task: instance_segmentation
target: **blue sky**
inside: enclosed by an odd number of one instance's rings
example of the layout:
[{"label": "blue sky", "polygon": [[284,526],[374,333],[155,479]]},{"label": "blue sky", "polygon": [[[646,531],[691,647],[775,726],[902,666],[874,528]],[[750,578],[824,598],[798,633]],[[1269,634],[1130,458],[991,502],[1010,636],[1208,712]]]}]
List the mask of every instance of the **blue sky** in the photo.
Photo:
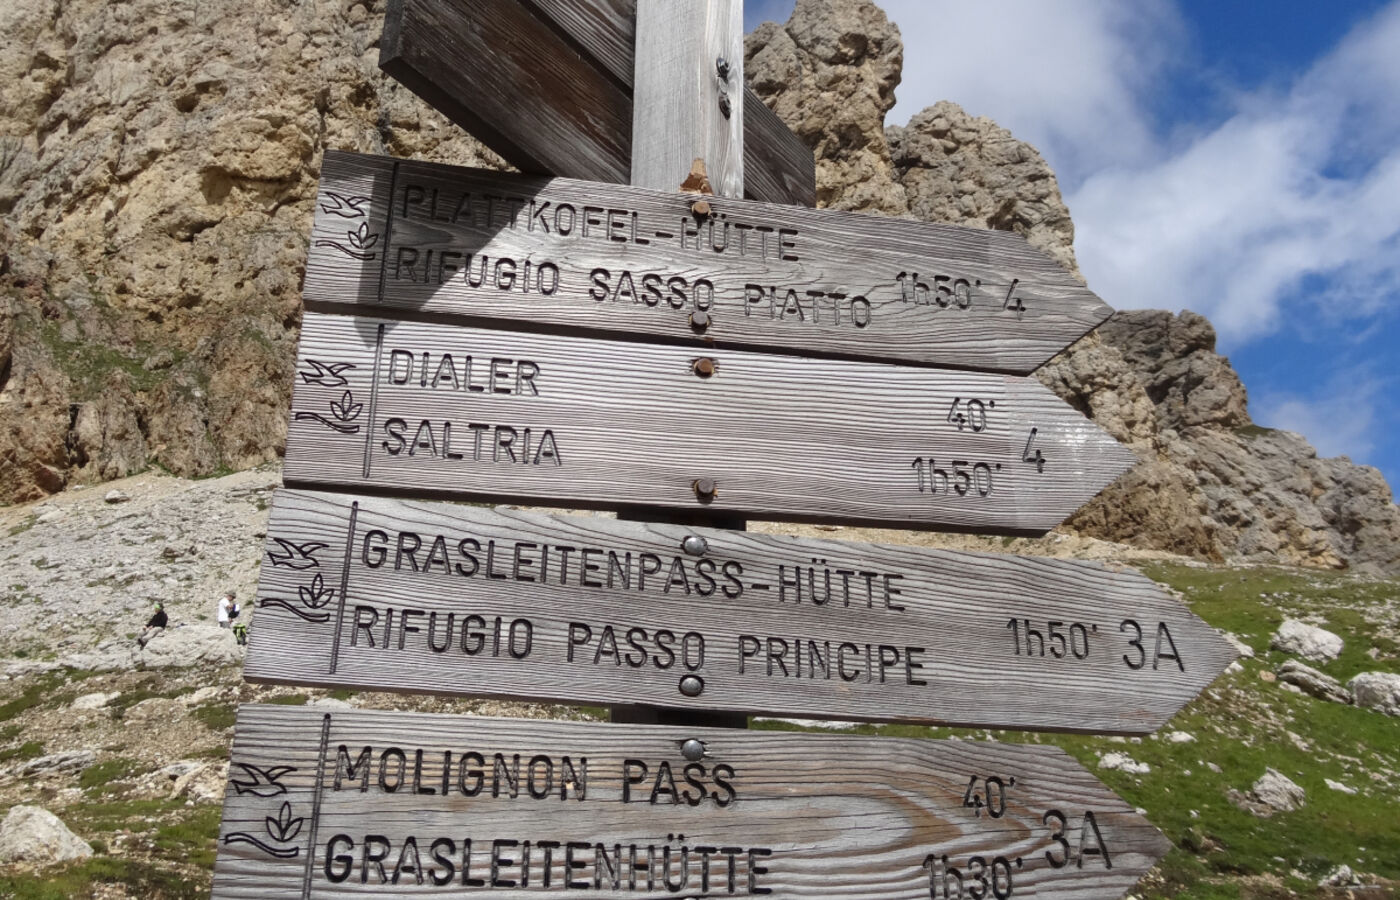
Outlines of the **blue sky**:
[{"label": "blue sky", "polygon": [[[1209,316],[1220,334],[1219,350],[1230,357],[1249,391],[1251,415],[1259,424],[1302,432],[1324,456],[1345,455],[1381,469],[1394,489],[1400,482],[1400,357],[1400,0],[1133,0],[980,0],[883,0],[880,4],[900,28],[906,47],[904,76],[887,123],[900,123],[936,100],[953,99],[974,115],[987,115],[1039,149],[1056,171],[1077,227],[1076,252],[1090,286],[1115,308],[1191,309]],[[793,0],[748,0],[745,24],[787,19]]]}]

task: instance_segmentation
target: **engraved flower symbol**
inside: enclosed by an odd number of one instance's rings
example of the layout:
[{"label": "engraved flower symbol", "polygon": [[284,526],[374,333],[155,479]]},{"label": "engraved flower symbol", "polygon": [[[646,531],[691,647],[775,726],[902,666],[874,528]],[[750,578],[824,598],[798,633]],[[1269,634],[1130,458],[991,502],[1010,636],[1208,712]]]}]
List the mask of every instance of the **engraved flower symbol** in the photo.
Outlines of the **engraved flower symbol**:
[{"label": "engraved flower symbol", "polygon": [[267,833],[278,843],[288,843],[295,839],[300,832],[304,822],[304,817],[292,817],[290,801],[283,801],[277,818],[269,817],[265,818]]},{"label": "engraved flower symbol", "polygon": [[379,240],[379,235],[371,233],[367,221],[361,223],[358,229],[347,231],[347,239],[350,244],[357,249],[363,251],[373,248]]},{"label": "engraved flower symbol", "polygon": [[305,606],[311,609],[319,609],[325,606],[335,595],[335,590],[325,587],[323,576],[318,572],[309,586],[300,586],[298,590],[301,601]]},{"label": "engraved flower symbol", "polygon": [[340,401],[330,401],[329,405],[334,416],[342,422],[349,422],[355,420],[359,416],[364,404],[356,403],[351,392],[347,390],[343,394]]}]

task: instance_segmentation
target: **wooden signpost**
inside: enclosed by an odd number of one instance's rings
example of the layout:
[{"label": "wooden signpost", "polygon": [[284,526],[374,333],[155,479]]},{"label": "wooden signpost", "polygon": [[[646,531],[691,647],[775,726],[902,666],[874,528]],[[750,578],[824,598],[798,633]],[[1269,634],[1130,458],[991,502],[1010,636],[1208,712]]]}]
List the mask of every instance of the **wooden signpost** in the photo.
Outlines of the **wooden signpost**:
[{"label": "wooden signpost", "polygon": [[1043,534],[1133,465],[1132,454],[1032,378],[833,360],[800,359],[738,350],[700,354],[686,348],[309,313],[304,319],[284,471],[288,484],[381,489],[416,495],[528,499],[590,507],[644,506],[735,511],[797,519],[883,522],[989,532]]},{"label": "wooden signpost", "polygon": [[358,314],[433,315],[491,325],[644,336],[701,345],[732,346],[1028,374],[1109,316],[1112,310],[1061,267],[1012,233],[719,198],[707,199],[708,215],[695,214],[696,196],[624,186],[517,175],[338,152],[326,152],[304,288],[307,308]]},{"label": "wooden signpost", "polygon": [[790,538],[721,530],[297,491],[280,491],[274,503],[260,580],[258,620],[244,674],[250,681],[541,700],[993,727],[1141,733],[1155,730],[1213,679],[1235,655],[1223,638],[1144,576],[1091,563]]},{"label": "wooden signpost", "polygon": [[310,707],[244,706],[238,715],[216,896],[254,900],[356,896],[457,898],[499,893],[536,898],[583,890],[596,897],[838,897],[859,900],[1117,896],[1133,885],[1170,846],[1160,833],[1056,747],[490,719],[363,711],[323,713]]},{"label": "wooden signpost", "polygon": [[[523,172],[545,173],[600,182],[627,183],[633,163],[635,0],[389,0],[379,65],[387,72]],[[730,51],[722,57],[734,88],[728,93],[729,116],[741,122],[743,185],[752,199],[811,207],[816,201],[813,153],[752,91],[742,86],[742,54]],[[718,59],[712,54],[696,77],[719,77]],[[651,45],[652,54],[666,52],[665,46]],[[742,49],[740,33],[728,39]]]},{"label": "wooden signpost", "polygon": [[[611,705],[622,726],[246,706],[239,712],[213,892],[214,898],[459,897],[586,890],[597,896],[1004,900],[1014,896],[1116,899],[1168,849],[1164,837],[1061,751],[1048,747],[746,732],[747,713],[1135,734],[1154,730],[1221,671],[1233,654],[1221,637],[1141,575],[1087,563],[765,536],[711,527],[757,516],[1012,534],[1043,534],[1130,467],[1133,455],[1034,380],[1023,377],[1111,314],[1097,297],[1015,235],[801,208],[815,197],[811,154],[743,85],[740,0],[389,0],[380,65],[525,172],[523,176],[328,151],[312,231],[284,481],[271,518],[245,676],[253,681]],[[384,494],[614,509],[617,520],[389,499]]]}]

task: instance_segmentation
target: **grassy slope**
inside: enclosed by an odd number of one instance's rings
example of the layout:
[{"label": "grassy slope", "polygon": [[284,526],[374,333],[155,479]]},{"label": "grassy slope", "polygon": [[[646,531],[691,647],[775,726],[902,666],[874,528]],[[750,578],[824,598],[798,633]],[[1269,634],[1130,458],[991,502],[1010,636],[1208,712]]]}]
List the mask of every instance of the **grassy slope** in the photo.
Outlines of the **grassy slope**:
[{"label": "grassy slope", "polygon": [[[1297,570],[1154,567],[1146,573],[1182,592],[1194,610],[1210,623],[1241,636],[1259,655],[1239,673],[1224,676],[1178,715],[1162,732],[1185,731],[1197,739],[1185,744],[1152,737],[1136,742],[1094,737],[997,733],[998,740],[1056,743],[1074,755],[1164,831],[1176,848],[1136,893],[1148,897],[1273,897],[1321,895],[1314,883],[1339,862],[1388,881],[1400,881],[1400,719],[1300,696],[1260,677],[1286,658],[1268,649],[1269,637],[1285,616],[1314,616],[1347,641],[1341,658],[1320,668],[1344,681],[1362,670],[1400,671],[1397,619],[1400,615],[1400,584]],[[89,785],[89,800],[64,812],[72,828],[103,850],[115,833],[135,832],[144,851],[139,858],[100,855],[79,865],[0,877],[0,896],[27,900],[92,896],[97,884],[124,885],[130,895],[157,900],[206,896],[220,813],[216,806],[184,807],[178,802],[119,799],[110,783]],[[1262,820],[1235,807],[1226,796],[1230,789],[1246,791],[1268,766],[1278,769],[1308,791],[1303,809]],[[79,686],[43,679],[0,707],[0,726],[17,719],[30,707],[70,701]],[[1143,776],[1096,769],[1097,757],[1111,750],[1123,751],[1152,768]],[[861,726],[859,732],[927,737],[947,736],[954,731],[906,726]],[[207,725],[222,730],[232,709],[211,706],[196,713],[218,712]],[[24,734],[11,726],[0,733],[0,745],[20,747]],[[1325,777],[1358,789],[1354,796],[1328,789]],[[1383,885],[1365,897],[1396,896],[1392,885]],[[155,686],[143,686],[149,697],[163,694]],[[759,723],[764,728],[789,728],[781,723]],[[125,770],[110,773],[119,785]]]}]

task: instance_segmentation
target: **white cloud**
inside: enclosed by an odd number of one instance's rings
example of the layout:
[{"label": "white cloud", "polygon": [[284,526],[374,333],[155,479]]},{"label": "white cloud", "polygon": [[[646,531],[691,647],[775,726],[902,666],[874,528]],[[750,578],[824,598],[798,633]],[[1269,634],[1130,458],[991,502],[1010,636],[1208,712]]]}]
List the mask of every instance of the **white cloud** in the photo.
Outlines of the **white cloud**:
[{"label": "white cloud", "polygon": [[1174,6],[1166,0],[1046,2],[1003,0],[878,0],[900,29],[905,44],[904,73],[888,123],[902,124],[925,107],[941,99],[952,99],[974,115],[987,115],[1048,156],[1063,181],[1076,182],[1080,174],[1147,154],[1153,144],[1150,124],[1140,101],[1180,44],[1183,28]]},{"label": "white cloud", "polygon": [[1251,405],[1254,420],[1264,426],[1291,431],[1304,435],[1323,457],[1346,455],[1356,459],[1364,459],[1372,454],[1382,429],[1376,404],[1386,391],[1386,380],[1373,377],[1366,368],[1353,368],[1336,375],[1321,389],[1306,394],[1266,393],[1252,400]]},{"label": "white cloud", "polygon": [[1077,226],[1076,248],[1081,266],[1094,289],[1117,307],[1191,308],[1212,318],[1226,344],[1268,335],[1289,319],[1335,325],[1391,312],[1400,277],[1400,111],[1400,53],[1400,3],[1392,3],[1280,95],[1244,96],[1235,115],[1168,156],[1091,175],[1067,197]]}]

